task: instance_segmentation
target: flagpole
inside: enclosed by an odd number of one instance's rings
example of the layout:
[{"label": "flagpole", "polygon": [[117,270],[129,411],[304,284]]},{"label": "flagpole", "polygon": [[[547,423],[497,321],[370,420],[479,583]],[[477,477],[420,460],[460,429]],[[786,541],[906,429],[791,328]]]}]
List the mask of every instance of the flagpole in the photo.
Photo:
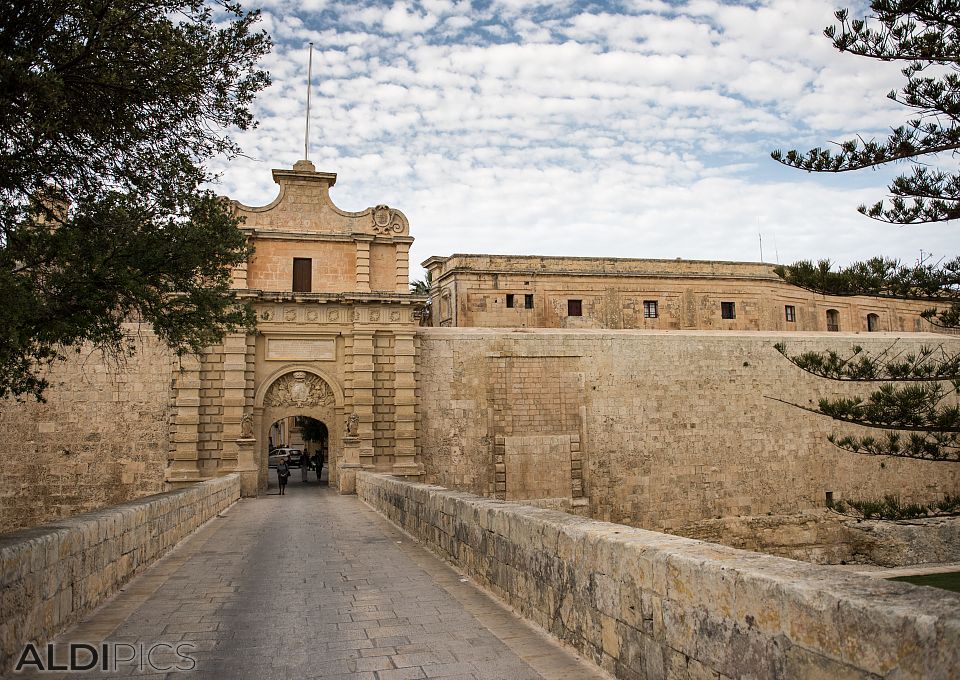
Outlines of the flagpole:
[{"label": "flagpole", "polygon": [[312,58],[313,44],[311,41],[309,44],[308,71],[307,94],[306,117],[304,147],[304,160],[309,160],[309,146],[310,124],[311,91],[312,77]]}]

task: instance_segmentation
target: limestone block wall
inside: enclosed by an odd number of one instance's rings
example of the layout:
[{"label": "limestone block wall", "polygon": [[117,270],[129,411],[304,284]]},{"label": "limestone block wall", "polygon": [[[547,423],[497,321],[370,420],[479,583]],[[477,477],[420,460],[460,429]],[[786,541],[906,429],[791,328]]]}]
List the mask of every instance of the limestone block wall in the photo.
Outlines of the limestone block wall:
[{"label": "limestone block wall", "polygon": [[[309,241],[291,238],[287,240],[261,238],[257,240],[255,253],[250,257],[247,272],[247,284],[250,289],[273,291],[292,291],[293,258],[308,258],[312,259],[311,276],[311,290],[315,292],[343,292],[356,290],[357,253],[355,244],[351,241],[342,242],[332,241]],[[389,273],[393,276],[393,261]]]},{"label": "limestone block wall", "polygon": [[365,472],[358,474],[357,491],[363,500],[515,609],[620,678],[843,678],[853,680],[881,677],[950,678],[960,666],[960,594],[844,574],[832,569],[536,508],[507,503]]},{"label": "limestone block wall", "polygon": [[[423,263],[432,276],[433,325],[466,327],[589,328],[665,330],[735,330],[828,331],[827,310],[835,312],[840,331],[931,331],[934,327],[920,318],[924,303],[862,296],[823,296],[787,284],[776,275],[771,264],[708,261],[562,257],[469,255],[457,254],[448,258],[432,257]],[[724,318],[722,303],[733,303],[733,318]],[[873,318],[874,328],[868,327],[868,315]]]},{"label": "limestone block wall", "polygon": [[87,345],[50,371],[45,403],[0,401],[0,459],[4,468],[0,480],[0,533],[6,532],[164,491],[164,470],[167,462],[171,412],[171,381],[178,368],[176,360],[151,331],[132,325],[126,327],[137,354],[117,362],[105,359],[100,352]]},{"label": "limestone block wall", "polygon": [[77,621],[139,572],[163,555],[195,529],[234,503],[240,497],[240,478],[234,474],[185,488],[80,515],[51,524],[0,536],[0,673],[10,669],[26,642],[42,643]]},{"label": "limestone block wall", "polygon": [[[872,334],[679,331],[526,330],[421,328],[417,369],[419,409],[418,452],[429,482],[506,500],[555,499],[549,504],[585,511],[594,518],[664,531],[719,517],[783,514],[824,506],[827,492],[835,499],[872,498],[895,493],[905,501],[930,502],[960,491],[960,466],[950,463],[868,457],[841,451],[825,440],[835,423],[774,399],[808,404],[828,395],[853,394],[859,386],[816,379],[788,363],[772,346],[783,339],[792,352],[859,345],[878,351],[894,345],[906,351],[925,345],[945,345],[951,351],[960,351],[960,339],[930,334]],[[532,475],[536,486],[516,482]],[[565,458],[561,452],[564,441],[570,450]]]}]

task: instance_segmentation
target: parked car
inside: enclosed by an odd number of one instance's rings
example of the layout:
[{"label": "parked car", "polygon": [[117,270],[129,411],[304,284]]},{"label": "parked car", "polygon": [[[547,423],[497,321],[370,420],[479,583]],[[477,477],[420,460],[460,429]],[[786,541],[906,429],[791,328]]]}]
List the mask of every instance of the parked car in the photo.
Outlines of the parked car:
[{"label": "parked car", "polygon": [[303,450],[294,448],[279,448],[274,450],[269,454],[268,461],[269,467],[276,467],[279,462],[280,458],[286,456],[289,467],[299,467],[303,458]]}]

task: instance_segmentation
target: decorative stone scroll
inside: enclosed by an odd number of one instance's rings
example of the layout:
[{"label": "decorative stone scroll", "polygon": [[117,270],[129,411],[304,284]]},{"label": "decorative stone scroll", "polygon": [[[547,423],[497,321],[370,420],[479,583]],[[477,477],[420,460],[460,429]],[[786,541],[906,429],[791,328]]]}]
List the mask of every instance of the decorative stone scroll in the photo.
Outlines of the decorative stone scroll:
[{"label": "decorative stone scroll", "polygon": [[403,219],[397,211],[388,207],[387,205],[379,205],[372,209],[373,232],[376,234],[393,235],[398,235],[403,233],[405,229]]},{"label": "decorative stone scroll", "polygon": [[278,378],[270,387],[264,399],[264,405],[268,407],[285,406],[308,407],[333,405],[336,399],[330,387],[324,380],[317,376],[303,371],[296,371]]}]

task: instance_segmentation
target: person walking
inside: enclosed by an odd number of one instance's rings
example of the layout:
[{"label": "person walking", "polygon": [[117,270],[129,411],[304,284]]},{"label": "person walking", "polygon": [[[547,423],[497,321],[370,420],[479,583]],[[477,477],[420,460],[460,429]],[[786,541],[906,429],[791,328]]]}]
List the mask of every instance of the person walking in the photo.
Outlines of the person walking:
[{"label": "person walking", "polygon": [[287,482],[290,475],[290,470],[287,461],[287,457],[282,457],[277,466],[277,474],[280,491],[280,495],[284,495]]},{"label": "person walking", "polygon": [[300,461],[300,466],[302,482],[305,483],[307,482],[307,477],[309,465],[309,460],[308,452],[304,451],[301,456]]}]

